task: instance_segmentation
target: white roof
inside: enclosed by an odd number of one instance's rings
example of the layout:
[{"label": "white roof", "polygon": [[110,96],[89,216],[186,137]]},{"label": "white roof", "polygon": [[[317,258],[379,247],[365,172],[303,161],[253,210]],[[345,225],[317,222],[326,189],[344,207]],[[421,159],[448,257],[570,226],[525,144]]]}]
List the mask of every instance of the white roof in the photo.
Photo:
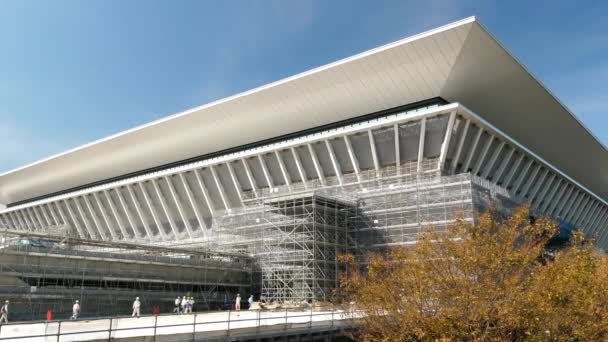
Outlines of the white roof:
[{"label": "white roof", "polygon": [[604,199],[608,197],[608,151],[573,114],[516,60],[475,18],[472,17],[420,34],[275,82],[134,128],[13,170],[0,175],[0,203],[13,203],[159,166],[248,144],[387,109],[436,97],[463,104]]}]

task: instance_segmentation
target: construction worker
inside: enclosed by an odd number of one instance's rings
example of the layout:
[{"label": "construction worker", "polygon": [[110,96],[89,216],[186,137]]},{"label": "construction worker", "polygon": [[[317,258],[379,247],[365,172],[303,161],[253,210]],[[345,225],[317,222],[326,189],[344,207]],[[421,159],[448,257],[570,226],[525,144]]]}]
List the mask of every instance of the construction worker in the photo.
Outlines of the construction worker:
[{"label": "construction worker", "polygon": [[253,295],[250,295],[250,297],[248,299],[249,308],[250,310],[254,302],[254,299]]},{"label": "construction worker", "polygon": [[133,310],[132,317],[133,317],[137,316],[139,319],[140,314],[140,310],[141,304],[139,298],[140,297],[136,297],[135,301],[133,303]]},{"label": "construction worker", "polygon": [[175,306],[173,312],[179,314],[181,311],[181,297],[177,296],[177,298],[175,300]]},{"label": "construction worker", "polygon": [[76,300],[73,306],[73,314],[70,319],[73,320],[77,320],[80,313],[81,308],[78,300]]},{"label": "construction worker", "polygon": [[8,324],[8,314],[9,304],[9,300],[6,300],[4,305],[0,308],[0,324],[4,323]]},{"label": "construction worker", "polygon": [[237,312],[240,311],[241,305],[241,298],[240,293],[237,293],[237,296],[235,302],[235,309]]},{"label": "construction worker", "polygon": [[187,313],[187,296],[184,296],[182,299],[181,303],[182,313],[185,314]]}]

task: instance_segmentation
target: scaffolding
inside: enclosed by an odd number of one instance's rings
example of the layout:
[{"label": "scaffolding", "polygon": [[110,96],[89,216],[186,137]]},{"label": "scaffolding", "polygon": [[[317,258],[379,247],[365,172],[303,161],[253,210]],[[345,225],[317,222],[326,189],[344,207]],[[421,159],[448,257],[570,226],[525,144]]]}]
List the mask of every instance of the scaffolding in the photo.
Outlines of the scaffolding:
[{"label": "scaffolding", "polygon": [[74,301],[79,299],[84,317],[128,314],[134,297],[140,297],[146,312],[157,306],[164,312],[172,310],[175,297],[189,294],[195,298],[197,310],[218,309],[232,302],[235,295],[240,292],[245,294],[250,292],[253,260],[244,254],[222,253],[201,250],[197,251],[123,243],[113,243],[56,237],[32,233],[6,231],[0,231],[1,240],[0,251],[0,298],[10,300],[12,304],[11,317],[15,319],[43,319],[47,310],[51,310],[58,318],[68,318]]},{"label": "scaffolding", "polygon": [[420,232],[429,227],[440,231],[459,218],[474,223],[478,211],[497,201],[511,204],[507,191],[468,173],[456,175],[442,175],[436,159],[429,159],[419,164],[412,162],[400,166],[341,175],[341,179],[328,177],[323,181],[313,181],[268,189],[258,189],[257,194],[246,194],[243,208],[234,209],[214,218],[213,232],[207,245],[212,249],[250,254],[256,261],[253,276],[252,292],[260,294],[262,300],[282,302],[323,301],[330,299],[331,292],[338,284],[339,265],[336,257],[343,253],[362,254],[372,251],[385,251],[394,246],[414,244]]}]

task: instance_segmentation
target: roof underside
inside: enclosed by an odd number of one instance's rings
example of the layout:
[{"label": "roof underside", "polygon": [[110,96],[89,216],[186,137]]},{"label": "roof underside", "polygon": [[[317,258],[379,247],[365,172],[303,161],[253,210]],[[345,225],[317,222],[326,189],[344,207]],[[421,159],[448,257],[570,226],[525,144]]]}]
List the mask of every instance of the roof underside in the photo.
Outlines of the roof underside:
[{"label": "roof underside", "polygon": [[208,154],[407,104],[437,97],[463,104],[604,199],[608,199],[608,172],[608,151],[581,123],[474,19],[470,18],[421,34],[240,94],[205,105],[101,140],[0,175],[0,203],[13,203],[186,159]]}]

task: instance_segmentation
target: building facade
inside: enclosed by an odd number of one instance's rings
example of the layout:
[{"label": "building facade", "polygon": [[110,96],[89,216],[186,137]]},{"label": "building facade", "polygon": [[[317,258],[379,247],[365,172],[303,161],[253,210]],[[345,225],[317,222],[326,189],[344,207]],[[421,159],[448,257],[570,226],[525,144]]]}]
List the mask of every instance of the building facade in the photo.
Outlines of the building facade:
[{"label": "building facade", "polygon": [[536,215],[551,216],[567,229],[579,229],[603,248],[608,245],[608,150],[476,20],[471,17],[280,81],[154,122],[0,175],[0,200],[8,207],[0,212],[0,226],[11,231],[66,235],[84,239],[131,242],[187,248],[202,247],[254,255],[259,263],[253,289],[268,300],[289,301],[328,299],[337,282],[338,268],[336,256],[345,251],[361,252],[376,248],[415,243],[418,232],[429,225],[442,229],[459,217],[474,221],[477,213],[491,206],[507,211],[517,205],[529,203]]}]

